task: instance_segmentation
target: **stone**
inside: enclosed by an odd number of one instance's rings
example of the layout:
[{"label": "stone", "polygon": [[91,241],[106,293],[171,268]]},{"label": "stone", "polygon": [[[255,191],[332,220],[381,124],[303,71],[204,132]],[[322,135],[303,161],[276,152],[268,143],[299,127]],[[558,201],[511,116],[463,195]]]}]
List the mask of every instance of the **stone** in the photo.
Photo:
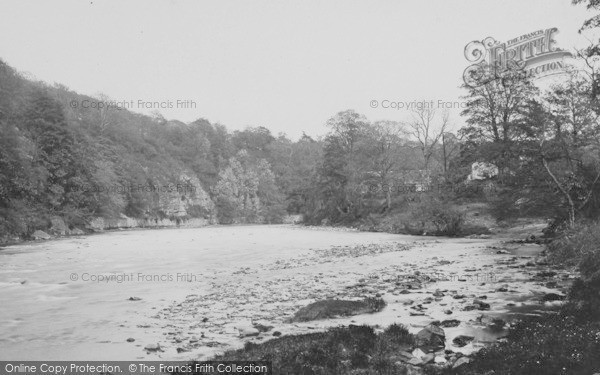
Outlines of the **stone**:
[{"label": "stone", "polygon": [[439,325],[442,327],[446,328],[455,327],[459,326],[461,322],[459,320],[453,319],[449,319],[451,320],[446,320],[442,321]]},{"label": "stone", "polygon": [[565,296],[554,293],[547,293],[542,297],[542,301],[546,302],[551,301],[561,301],[565,299]]},{"label": "stone", "polygon": [[471,363],[470,362],[470,358],[465,356],[460,358],[453,364],[452,368],[455,369],[465,364]]},{"label": "stone", "polygon": [[84,231],[78,228],[74,228],[69,231],[70,236],[71,235],[84,235],[85,233]]},{"label": "stone", "polygon": [[416,358],[422,359],[426,354],[421,349],[417,348],[412,351],[412,356]]},{"label": "stone", "polygon": [[417,365],[421,365],[423,363],[421,359],[414,357],[406,363],[416,366]]},{"label": "stone", "polygon": [[52,238],[52,236],[45,232],[40,230],[36,230],[31,236],[34,240],[47,240]]},{"label": "stone", "polygon": [[413,356],[411,353],[404,351],[399,351],[397,357],[398,355],[399,359],[405,362],[407,362],[414,357]]},{"label": "stone", "polygon": [[143,300],[139,297],[129,297],[129,299],[127,300],[132,301],[138,301]]},{"label": "stone", "polygon": [[473,302],[474,306],[475,304],[479,310],[489,310],[490,308],[490,304],[489,304],[477,299],[476,298]]},{"label": "stone", "polygon": [[261,332],[267,332],[273,329],[274,327],[270,325],[260,324],[261,323],[256,323],[255,325],[254,323],[254,328]]},{"label": "stone", "polygon": [[239,335],[241,337],[247,337],[258,336],[260,333],[261,332],[257,329],[253,327],[238,327]]},{"label": "stone", "polygon": [[129,342],[133,342],[136,340],[133,338],[129,338],[125,341]]},{"label": "stone", "polygon": [[156,343],[158,344],[150,344],[146,345],[144,349],[148,351],[162,351],[160,344]]},{"label": "stone", "polygon": [[425,347],[434,349],[443,348],[445,345],[445,334],[443,329],[435,325],[430,324],[417,333],[416,338],[416,342],[417,346],[421,347]]},{"label": "stone", "polygon": [[470,342],[474,340],[474,336],[460,335],[453,339],[453,344],[458,347],[463,347],[467,345]]},{"label": "stone", "polygon": [[272,334],[273,336],[278,337],[282,335],[282,333],[278,331],[274,331]]},{"label": "stone", "polygon": [[448,309],[444,310],[444,313],[447,315],[449,315],[453,313],[453,312],[454,311]]},{"label": "stone", "polygon": [[62,236],[66,235],[69,230],[62,218],[55,216],[54,216],[50,218],[51,225],[50,232],[56,235],[60,235]]},{"label": "stone", "polygon": [[430,354],[427,354],[421,358],[422,362],[425,364],[426,364],[434,361],[435,355],[432,353],[428,353]]},{"label": "stone", "polygon": [[437,355],[439,356],[435,356],[434,361],[434,363],[439,364],[443,364],[447,363],[447,361],[445,357],[441,355]]}]

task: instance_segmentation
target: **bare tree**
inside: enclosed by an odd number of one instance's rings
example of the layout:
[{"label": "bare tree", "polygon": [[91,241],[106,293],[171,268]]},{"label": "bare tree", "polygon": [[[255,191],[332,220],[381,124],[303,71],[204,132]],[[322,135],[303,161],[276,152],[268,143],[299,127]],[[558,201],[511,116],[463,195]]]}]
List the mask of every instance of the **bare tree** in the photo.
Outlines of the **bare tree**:
[{"label": "bare tree", "polygon": [[400,167],[403,161],[403,150],[406,146],[406,138],[408,134],[403,125],[397,122],[391,121],[378,121],[371,126],[366,137],[365,159],[370,161],[369,169],[386,195],[386,209],[391,208],[391,180],[394,170]]},{"label": "bare tree", "polygon": [[99,116],[99,122],[100,134],[104,135],[107,129],[113,124],[112,116],[109,112],[113,109],[108,108],[108,104],[112,101],[108,95],[101,93],[97,94],[97,103],[96,103]]},{"label": "bare tree", "polygon": [[424,170],[428,171],[431,159],[434,153],[436,147],[449,124],[449,114],[447,110],[441,112],[439,116],[436,110],[427,106],[424,106],[413,110],[413,121],[409,123],[411,130],[410,134],[418,141],[420,150],[423,157],[423,164]]}]

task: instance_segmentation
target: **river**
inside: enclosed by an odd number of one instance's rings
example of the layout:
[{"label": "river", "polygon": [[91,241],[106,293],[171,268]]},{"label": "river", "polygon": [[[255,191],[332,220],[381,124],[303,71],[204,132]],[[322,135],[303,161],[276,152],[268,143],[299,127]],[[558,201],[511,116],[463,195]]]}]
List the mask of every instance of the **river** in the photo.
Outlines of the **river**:
[{"label": "river", "polygon": [[[341,324],[377,324],[381,326],[395,322],[406,324],[413,332],[433,320],[446,319],[444,311],[453,310],[452,318],[462,322],[459,327],[447,329],[447,337],[466,332],[474,333],[476,341],[461,350],[473,350],[498,337],[475,324],[482,311],[463,311],[464,300],[451,298],[461,293],[470,298],[485,295],[492,307],[488,313],[504,317],[510,316],[511,308],[524,308],[530,313],[548,307],[538,303],[539,294],[560,289],[535,276],[541,268],[531,264],[542,248],[536,245],[509,245],[499,239],[446,239],[280,225],[265,225],[119,231],[16,245],[0,249],[0,360],[109,360],[206,358],[214,353],[239,346],[249,339],[258,342],[271,338],[274,330],[285,334],[309,332]],[[290,323],[286,320],[300,307],[322,298],[358,298],[365,295],[382,295],[388,305],[381,313],[306,323]],[[407,292],[398,282],[403,276],[415,274],[435,279]],[[240,338],[240,330],[256,322],[273,326],[272,330],[251,338]],[[414,306],[437,290],[442,294],[423,305],[423,312],[415,313]],[[161,351],[144,350],[148,344],[160,344]]]}]

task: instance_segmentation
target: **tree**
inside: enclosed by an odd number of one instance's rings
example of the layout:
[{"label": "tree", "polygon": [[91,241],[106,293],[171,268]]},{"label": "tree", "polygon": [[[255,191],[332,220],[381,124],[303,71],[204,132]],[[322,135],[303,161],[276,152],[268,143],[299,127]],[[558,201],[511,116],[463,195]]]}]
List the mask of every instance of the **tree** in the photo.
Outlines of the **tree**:
[{"label": "tree", "polygon": [[564,200],[567,213],[567,221],[570,227],[574,226],[577,217],[593,200],[600,177],[600,125],[597,115],[590,104],[591,97],[589,95],[592,83],[574,74],[566,83],[554,87],[545,97],[546,107],[546,114],[537,117],[538,129],[537,136],[539,144],[539,153],[542,164],[552,182]]},{"label": "tree", "polygon": [[408,147],[406,139],[408,133],[402,124],[392,121],[377,121],[366,129],[364,140],[360,143],[361,157],[367,163],[368,174],[365,181],[371,185],[379,185],[382,191],[385,195],[385,209],[389,210],[392,204],[391,193],[393,182],[394,173],[400,168],[406,167],[406,163],[407,155],[406,151]]},{"label": "tree", "polygon": [[311,215],[316,222],[325,219],[336,221],[355,219],[360,208],[361,195],[360,190],[361,178],[365,170],[366,165],[360,156],[357,147],[368,128],[369,124],[365,117],[352,110],[348,110],[339,113],[328,120],[326,124],[331,130],[330,134],[324,139],[323,160],[318,169],[316,183],[316,190],[314,196],[315,201],[310,204],[313,208]]},{"label": "tree", "polygon": [[531,130],[527,128],[528,123],[525,119],[531,102],[537,95],[538,91],[524,71],[518,70],[509,70],[500,74],[485,84],[477,87],[464,86],[468,91],[466,98],[466,107],[460,114],[466,117],[467,126],[460,130],[460,135],[465,141],[471,157],[479,161],[491,162],[499,167],[501,179],[509,175],[511,170],[517,167],[520,149],[519,142],[526,140],[531,134]]},{"label": "tree", "polygon": [[411,135],[418,141],[420,150],[423,157],[423,169],[429,172],[430,162],[440,139],[448,126],[449,115],[447,111],[443,112],[438,120],[436,110],[427,106],[421,106],[413,110],[413,121],[409,124],[412,130]]},{"label": "tree", "polygon": [[230,159],[229,166],[219,173],[219,179],[214,189],[215,201],[218,212],[218,218],[221,223],[232,223],[236,221],[249,222],[279,222],[285,213],[282,196],[275,182],[275,177],[271,170],[268,162],[263,159],[255,160],[244,150],[240,150],[236,156]]}]

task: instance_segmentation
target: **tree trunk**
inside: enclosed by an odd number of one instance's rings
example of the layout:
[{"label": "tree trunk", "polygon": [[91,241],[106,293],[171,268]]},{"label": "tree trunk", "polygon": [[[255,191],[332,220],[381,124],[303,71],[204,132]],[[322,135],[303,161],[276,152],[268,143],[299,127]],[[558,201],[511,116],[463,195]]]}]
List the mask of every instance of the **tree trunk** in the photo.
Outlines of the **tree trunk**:
[{"label": "tree trunk", "polygon": [[566,189],[562,186],[555,175],[551,171],[545,158],[542,156],[542,162],[547,172],[563,195],[565,196],[569,205],[568,209],[569,219],[569,227],[572,228],[575,226],[575,205],[570,195]]}]

